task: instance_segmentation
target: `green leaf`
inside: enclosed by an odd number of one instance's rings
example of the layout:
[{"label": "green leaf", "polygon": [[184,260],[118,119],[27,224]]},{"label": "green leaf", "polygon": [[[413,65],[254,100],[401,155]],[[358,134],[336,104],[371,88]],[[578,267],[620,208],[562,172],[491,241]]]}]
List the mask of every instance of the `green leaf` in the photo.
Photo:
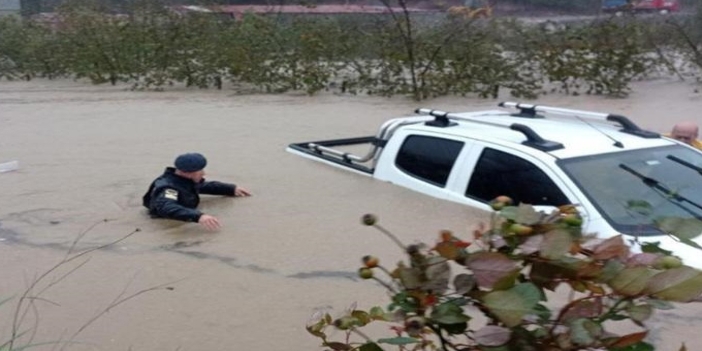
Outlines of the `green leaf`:
[{"label": "green leaf", "polygon": [[664,255],[669,256],[673,254],[672,251],[666,250],[660,248],[660,242],[643,242],[645,243],[641,243],[641,248],[642,252],[649,253],[660,253]]},{"label": "green leaf", "polygon": [[551,318],[552,314],[551,310],[547,307],[541,304],[537,304],[533,310],[533,314],[538,317],[539,320],[544,324],[549,321],[550,317]]},{"label": "green leaf", "polygon": [[461,322],[463,323],[447,324],[439,324],[440,327],[445,331],[450,334],[456,335],[459,334],[463,334],[466,330],[468,327],[468,323],[466,322]]},{"label": "green leaf", "polygon": [[649,299],[645,301],[651,306],[656,309],[663,310],[670,310],[676,308],[670,302],[662,300],[654,299]]},{"label": "green leaf", "polygon": [[395,337],[393,338],[383,338],[378,340],[378,343],[382,343],[394,345],[404,345],[416,343],[420,342],[419,340],[409,337]]},{"label": "green leaf", "polygon": [[625,347],[621,348],[612,348],[608,350],[610,351],[655,351],[655,347],[652,345],[645,342],[639,342],[639,343]]},{"label": "green leaf", "polygon": [[527,225],[531,225],[540,222],[544,214],[536,211],[532,205],[524,204],[520,204],[517,206],[509,206],[505,207],[500,211],[500,215],[504,218],[512,220],[515,222]]},{"label": "green leaf", "polygon": [[433,309],[431,313],[430,318],[437,323],[450,325],[451,324],[457,324],[466,322],[470,320],[470,317],[466,316],[462,308],[454,303],[449,301],[438,305]]},{"label": "green leaf", "polygon": [[517,222],[517,207],[515,206],[506,206],[500,210],[499,215],[504,218],[512,221]]},{"label": "green leaf", "polygon": [[687,239],[694,239],[702,234],[702,221],[694,218],[668,217],[656,220],[655,223],[659,229],[682,240]]},{"label": "green leaf", "polygon": [[683,302],[687,302],[702,295],[702,271],[686,266],[666,270],[655,275],[646,286],[646,293],[654,296],[659,299],[670,301]]},{"label": "green leaf", "polygon": [[461,295],[465,294],[474,289],[476,285],[475,279],[473,275],[463,273],[457,275],[454,279],[454,287],[456,291],[456,294]]},{"label": "green leaf", "polygon": [[521,223],[527,225],[532,225],[540,222],[544,216],[542,212],[537,212],[532,205],[522,204],[518,204],[517,211],[516,222]]},{"label": "green leaf", "polygon": [[602,327],[600,325],[589,319],[581,318],[583,319],[576,319],[570,323],[570,330],[571,340],[574,344],[583,346],[587,346],[591,345],[602,335],[603,331]]},{"label": "green leaf", "polygon": [[617,260],[608,260],[605,264],[602,270],[601,275],[599,278],[599,281],[606,282],[612,279],[618,275],[625,267],[624,263]]},{"label": "green leaf", "polygon": [[631,317],[626,316],[622,314],[614,314],[612,315],[611,315],[606,319],[614,321],[628,320]]},{"label": "green leaf", "polygon": [[630,268],[626,268],[620,272],[612,279],[608,281],[608,284],[618,293],[625,296],[635,296],[641,293],[646,287],[649,282],[650,278],[656,274],[656,272],[646,267],[634,267]]},{"label": "green leaf", "polygon": [[353,347],[347,344],[342,343],[338,342],[326,342],[328,343],[324,343],[324,345],[336,351],[347,351],[353,349]]},{"label": "green leaf", "polygon": [[372,321],[370,314],[364,311],[359,310],[355,310],[350,314],[359,321],[360,325],[360,326],[364,326]]},{"label": "green leaf", "polygon": [[359,351],[384,351],[379,345],[373,342],[369,342],[360,346]]},{"label": "green leaf", "polygon": [[420,269],[416,268],[404,267],[400,267],[402,268],[398,268],[399,276],[401,282],[405,288],[410,290],[417,289],[421,287],[421,275],[422,273]]},{"label": "green leaf", "polygon": [[409,296],[408,292],[401,292],[394,295],[393,298],[393,302],[388,308],[389,311],[392,311],[397,308],[405,312],[415,312],[418,306],[415,298]]},{"label": "green leaf", "polygon": [[650,215],[652,208],[651,204],[646,201],[642,200],[628,200],[626,204],[626,208],[636,213],[646,216]]},{"label": "green leaf", "polygon": [[525,315],[531,313],[539,302],[542,294],[538,288],[531,283],[521,283],[508,290],[490,292],[483,296],[482,300],[488,309],[501,321],[508,327],[514,327],[520,324]]},{"label": "green leaf", "polygon": [[690,240],[692,239],[684,238],[679,238],[681,242],[685,244],[698,249],[702,249],[702,246],[701,246],[694,241]]},{"label": "green leaf", "polygon": [[319,337],[323,339],[326,338],[326,334],[322,332],[327,323],[322,319],[313,324],[306,327],[306,330],[311,334],[315,336]]},{"label": "green leaf", "polygon": [[496,282],[494,284],[492,288],[494,290],[506,290],[514,286],[518,282],[517,280],[521,274],[521,272],[515,269],[511,274],[506,275]]},{"label": "green leaf", "polygon": [[369,314],[372,320],[384,320],[385,318],[385,314],[384,310],[380,307],[379,306],[375,306],[370,309]]},{"label": "green leaf", "polygon": [[549,259],[557,259],[565,255],[570,250],[573,240],[571,236],[567,231],[560,229],[555,229],[544,234],[544,239],[540,246],[540,256]]},{"label": "green leaf", "polygon": [[625,310],[633,320],[638,322],[642,322],[648,319],[652,314],[653,310],[651,306],[647,304],[642,304],[640,305],[630,306]]}]

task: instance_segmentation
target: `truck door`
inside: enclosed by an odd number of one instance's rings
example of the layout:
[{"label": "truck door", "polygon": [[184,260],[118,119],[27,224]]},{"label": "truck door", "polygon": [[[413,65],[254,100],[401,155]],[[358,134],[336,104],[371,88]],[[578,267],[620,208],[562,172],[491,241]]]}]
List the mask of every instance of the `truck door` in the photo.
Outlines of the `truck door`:
[{"label": "truck door", "polygon": [[489,202],[497,196],[504,195],[511,197],[517,203],[523,203],[539,206],[551,207],[580,202],[562,179],[552,167],[548,167],[543,161],[514,149],[503,150],[498,146],[484,145],[476,145],[470,154],[460,166],[463,172],[452,196],[454,201],[460,201],[489,210]]},{"label": "truck door", "polygon": [[376,167],[374,177],[378,179],[387,181],[437,198],[446,199],[448,193],[453,190],[447,187],[452,182],[456,162],[470,151],[470,145],[463,140],[450,136],[419,131],[406,132],[399,130],[385,147]]}]

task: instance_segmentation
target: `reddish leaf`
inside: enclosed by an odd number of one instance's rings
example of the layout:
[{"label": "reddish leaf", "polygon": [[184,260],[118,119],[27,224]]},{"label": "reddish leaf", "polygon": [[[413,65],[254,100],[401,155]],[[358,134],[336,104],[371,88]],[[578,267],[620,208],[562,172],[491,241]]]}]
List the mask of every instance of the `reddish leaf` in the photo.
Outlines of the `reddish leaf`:
[{"label": "reddish leaf", "polygon": [[625,259],[629,256],[629,248],[624,242],[621,235],[619,235],[611,238],[607,239],[596,246],[593,250],[593,259],[600,260],[606,260],[614,258]]},{"label": "reddish leaf", "polygon": [[462,252],[460,247],[457,246],[455,242],[451,241],[443,241],[438,243],[434,248],[439,254],[441,256],[449,260],[454,260],[459,257],[460,257]]},{"label": "reddish leaf", "polygon": [[539,251],[542,243],[544,240],[544,235],[534,235],[527,238],[519,247],[522,253],[526,255],[530,255]]},{"label": "reddish leaf", "polygon": [[475,240],[480,240],[486,230],[486,226],[485,223],[480,222],[477,226],[473,231],[473,235]]},{"label": "reddish leaf", "polygon": [[479,286],[483,288],[491,289],[493,285],[505,277],[511,275],[514,271],[519,269],[515,262],[510,259],[505,255],[493,252],[478,252],[471,255],[467,263],[467,267],[472,270]]},{"label": "reddish leaf", "polygon": [[633,345],[642,341],[646,337],[647,333],[645,330],[644,332],[640,332],[626,335],[619,338],[615,341],[608,347],[609,349],[620,348],[624,348]]},{"label": "reddish leaf", "polygon": [[571,305],[569,309],[564,313],[562,317],[564,321],[568,321],[580,318],[589,318],[593,317],[598,316],[602,313],[603,308],[601,298],[590,300],[581,300]]},{"label": "reddish leaf", "polygon": [[435,256],[427,258],[427,267],[425,271],[426,281],[422,284],[422,288],[427,291],[431,291],[438,294],[443,294],[448,288],[449,281],[451,276],[450,267],[446,259]]},{"label": "reddish leaf", "polygon": [[511,330],[507,328],[493,325],[488,325],[475,332],[474,337],[476,342],[483,346],[494,347],[501,346],[505,344],[510,340],[511,336]]},{"label": "reddish leaf", "polygon": [[586,282],[586,289],[595,294],[600,295],[604,295],[606,292],[603,287],[591,282]]},{"label": "reddish leaf", "polygon": [[659,254],[651,253],[639,253],[632,256],[627,260],[626,265],[630,267],[635,266],[650,266],[654,264],[654,263],[660,256]]},{"label": "reddish leaf", "polygon": [[472,243],[459,240],[458,239],[455,243],[456,246],[460,248],[465,248],[469,247]]}]

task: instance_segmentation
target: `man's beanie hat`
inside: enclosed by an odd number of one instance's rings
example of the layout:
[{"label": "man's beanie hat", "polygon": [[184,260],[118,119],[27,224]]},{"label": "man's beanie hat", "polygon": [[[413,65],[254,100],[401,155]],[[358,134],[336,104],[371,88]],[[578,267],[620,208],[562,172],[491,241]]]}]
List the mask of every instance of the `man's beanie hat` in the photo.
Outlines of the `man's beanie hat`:
[{"label": "man's beanie hat", "polygon": [[207,160],[202,154],[196,153],[188,153],[180,155],[176,158],[175,163],[175,168],[182,171],[187,172],[195,172],[204,169],[207,164]]}]

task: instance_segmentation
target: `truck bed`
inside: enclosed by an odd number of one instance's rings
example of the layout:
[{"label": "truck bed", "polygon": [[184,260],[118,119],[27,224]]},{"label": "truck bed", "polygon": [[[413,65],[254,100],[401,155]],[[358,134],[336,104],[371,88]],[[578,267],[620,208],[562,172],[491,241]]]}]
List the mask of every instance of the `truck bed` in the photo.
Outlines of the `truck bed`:
[{"label": "truck bed", "polygon": [[[374,171],[373,159],[378,148],[384,146],[385,141],[381,140],[374,136],[365,136],[361,137],[338,139],[293,143],[288,146],[287,151],[298,154],[305,157],[315,159],[360,172],[368,175],[372,175]],[[367,155],[363,156],[359,156],[350,152],[351,148],[356,149],[365,145],[369,151]]]}]

